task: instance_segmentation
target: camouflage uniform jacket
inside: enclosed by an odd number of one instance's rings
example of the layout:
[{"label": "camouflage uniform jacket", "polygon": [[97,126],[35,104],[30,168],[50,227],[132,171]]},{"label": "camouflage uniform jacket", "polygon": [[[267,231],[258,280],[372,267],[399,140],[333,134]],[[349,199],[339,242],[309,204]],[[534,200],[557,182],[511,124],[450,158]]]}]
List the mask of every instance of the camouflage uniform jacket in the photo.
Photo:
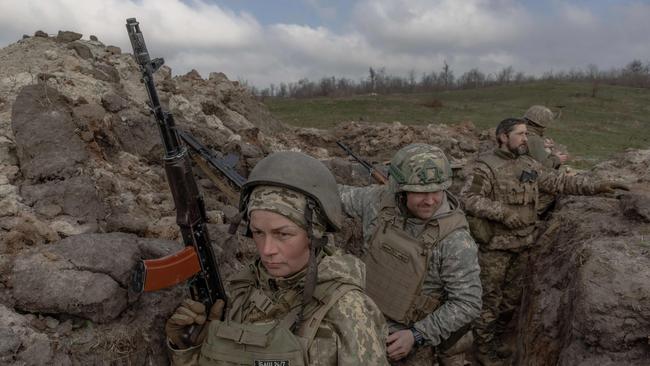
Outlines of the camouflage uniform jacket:
[{"label": "camouflage uniform jacket", "polygon": [[[421,292],[426,295],[437,293],[443,298],[443,303],[432,313],[415,323],[414,327],[423,334],[426,345],[437,346],[454,332],[468,324],[479,315],[482,304],[482,289],[479,276],[480,270],[477,257],[477,246],[466,229],[461,229],[453,232],[441,240],[433,249]],[[362,220],[364,242],[366,250],[374,233],[378,227],[381,196],[385,190],[393,191],[387,186],[356,187],[339,185],[339,191],[345,212]],[[395,213],[404,219],[404,229],[415,238],[426,228],[426,221],[406,216],[397,212]],[[432,218],[457,208],[455,201],[445,199],[441,207]],[[389,321],[390,332],[405,328],[405,325]]]},{"label": "camouflage uniform jacket", "polygon": [[[330,309],[325,316],[308,351],[309,365],[388,365],[386,358],[385,340],[388,332],[385,321],[380,311],[371,299],[359,290],[352,290],[345,293]],[[283,318],[292,310],[301,304],[306,269],[290,277],[278,279],[269,275],[258,260],[230,278],[226,285],[230,296],[226,317],[235,321],[246,323],[264,322]],[[333,282],[352,285],[362,290],[365,282],[365,265],[354,256],[337,253],[333,255],[321,255],[318,267],[318,282],[315,293],[322,284],[326,287]],[[171,350],[172,365],[198,365],[200,346],[184,350]],[[318,308],[321,304],[315,299],[306,306],[304,319],[308,319]],[[254,285],[246,287],[237,286],[233,283],[239,278],[255,278]],[[264,311],[260,310],[258,302],[260,292],[254,290],[261,290],[262,296],[272,301]]]},{"label": "camouflage uniform jacket", "polygon": [[[532,245],[535,239],[536,213],[540,191],[553,194],[562,194],[591,195],[595,193],[595,185],[584,177],[570,176],[544,167],[538,162],[526,155],[517,156],[496,148],[493,152],[479,158],[470,177],[463,188],[461,195],[473,235],[486,249],[509,250],[518,250]],[[503,223],[508,214],[514,211],[528,225],[517,229],[509,229]],[[471,225],[475,218],[479,219],[481,224]],[[480,234],[485,230],[490,230],[490,235]],[[487,235],[486,241],[481,239]]]},{"label": "camouflage uniform jacket", "polygon": [[544,145],[544,138],[543,136],[544,128],[530,125],[527,125],[528,133],[528,153],[532,158],[541,163],[544,167],[557,169],[561,164],[559,157],[547,151]]}]

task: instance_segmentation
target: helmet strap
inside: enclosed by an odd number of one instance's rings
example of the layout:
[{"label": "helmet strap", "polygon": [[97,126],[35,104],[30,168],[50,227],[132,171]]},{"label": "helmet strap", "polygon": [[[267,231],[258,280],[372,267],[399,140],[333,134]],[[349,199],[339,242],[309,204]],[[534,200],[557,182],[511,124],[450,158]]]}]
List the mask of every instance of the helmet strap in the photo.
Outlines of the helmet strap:
[{"label": "helmet strap", "polygon": [[[228,232],[230,235],[234,235],[236,233],[239,226],[244,217],[245,213],[244,211],[241,211],[231,219],[231,222],[229,227]],[[250,230],[249,229],[247,223],[247,227],[246,231]]]},{"label": "helmet strap", "polygon": [[305,277],[305,283],[303,293],[301,306],[291,330],[294,332],[299,324],[301,324],[304,318],[304,309],[311,299],[315,289],[318,277],[318,263],[316,263],[316,256],[327,243],[327,236],[315,237],[313,229],[313,215],[316,214],[318,205],[308,196],[304,214],[307,225],[307,232],[309,240],[309,255],[307,271]]}]

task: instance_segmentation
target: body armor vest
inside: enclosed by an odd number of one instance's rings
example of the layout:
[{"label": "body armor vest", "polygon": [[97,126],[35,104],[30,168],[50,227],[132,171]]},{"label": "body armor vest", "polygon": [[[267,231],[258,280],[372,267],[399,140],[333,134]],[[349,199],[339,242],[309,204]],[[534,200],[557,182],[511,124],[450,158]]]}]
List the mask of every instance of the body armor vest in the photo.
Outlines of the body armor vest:
[{"label": "body armor vest", "polygon": [[[366,265],[366,294],[373,299],[385,316],[398,323],[409,326],[433,312],[441,303],[441,294],[422,294],[421,290],[428,268],[433,248],[443,239],[455,230],[468,227],[463,213],[458,208],[428,223],[417,239],[403,229],[403,217],[397,215],[394,196],[386,191],[381,196],[380,212],[378,218],[379,222],[363,260]],[[455,202],[455,198],[447,193],[449,199]]]},{"label": "body armor vest", "polygon": [[481,157],[477,160],[486,165],[490,170],[494,178],[492,184],[493,196],[489,198],[500,203],[517,214],[527,225],[518,229],[510,229],[500,222],[493,221],[482,218],[470,217],[471,231],[476,240],[484,244],[489,244],[498,237],[506,235],[522,239],[518,240],[514,239],[499,244],[497,249],[513,249],[528,245],[528,239],[535,229],[535,225],[537,218],[537,209],[539,197],[538,174],[536,163],[526,155],[515,159],[502,158],[492,153]]},{"label": "body armor vest", "polygon": [[310,363],[308,351],[318,331],[320,325],[327,313],[343,295],[350,291],[361,290],[358,286],[331,281],[317,285],[314,291],[314,299],[306,307],[304,321],[296,327],[296,318],[300,309],[300,301],[279,319],[248,323],[244,322],[244,305],[248,303],[261,313],[268,313],[274,306],[273,301],[260,289],[256,287],[256,277],[252,271],[244,271],[231,278],[232,300],[226,321],[210,321],[208,336],[201,348],[199,361],[199,365],[214,366],[228,365],[267,366],[306,366]]}]

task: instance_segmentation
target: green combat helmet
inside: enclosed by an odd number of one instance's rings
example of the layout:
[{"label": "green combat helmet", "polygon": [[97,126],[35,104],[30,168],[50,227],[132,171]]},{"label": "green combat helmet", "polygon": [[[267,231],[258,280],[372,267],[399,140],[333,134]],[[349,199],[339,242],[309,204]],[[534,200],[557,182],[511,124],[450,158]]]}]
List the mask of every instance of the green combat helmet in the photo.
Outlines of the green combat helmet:
[{"label": "green combat helmet", "polygon": [[390,162],[389,173],[389,179],[394,188],[396,193],[403,192],[435,192],[448,189],[452,183],[452,171],[450,163],[444,153],[440,148],[426,144],[420,143],[415,143],[402,148],[398,151]]},{"label": "green combat helmet", "polygon": [[342,209],[335,178],[326,166],[318,160],[303,153],[288,151],[272,153],[257,163],[243,186],[240,197],[239,209],[241,213],[245,213],[248,205],[250,194],[255,187],[261,185],[267,185],[285,187],[305,194],[315,205],[314,209],[320,212],[327,222],[326,232],[336,232],[340,230],[343,219]]},{"label": "green combat helmet", "polygon": [[[256,186],[265,185],[284,187],[301,193],[306,196],[307,205],[304,215],[308,226],[306,230],[310,241],[310,251],[301,307],[298,316],[298,320],[293,324],[298,324],[302,322],[306,305],[310,302],[318,280],[318,267],[316,261],[316,256],[327,243],[329,236],[316,237],[312,226],[313,220],[312,213],[326,220],[325,232],[336,232],[340,230],[343,220],[342,207],[335,178],[326,166],[316,159],[305,154],[297,152],[285,151],[271,154],[266,157],[256,164],[242,188],[239,207],[241,217],[246,213],[251,193]],[[250,228],[247,224],[246,235],[251,236]]]},{"label": "green combat helmet", "polygon": [[541,127],[547,127],[553,121],[554,117],[553,112],[548,108],[544,106],[540,105],[533,105],[524,114],[523,118],[532,123]]}]

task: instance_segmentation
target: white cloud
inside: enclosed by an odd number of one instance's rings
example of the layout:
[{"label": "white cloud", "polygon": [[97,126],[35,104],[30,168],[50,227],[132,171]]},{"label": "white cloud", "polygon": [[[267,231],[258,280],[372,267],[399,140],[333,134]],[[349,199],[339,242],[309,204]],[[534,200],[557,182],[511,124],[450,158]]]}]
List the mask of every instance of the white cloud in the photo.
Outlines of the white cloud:
[{"label": "white cloud", "polygon": [[140,1],[120,0],[87,0],[83,1],[71,0],[24,0],[18,1],[0,0],[0,6],[7,11],[0,12],[0,23],[4,29],[8,28],[30,34],[37,29],[42,29],[49,33],[55,33],[59,30],[73,30],[87,35],[94,34],[108,42],[125,45],[129,42],[124,26],[126,18],[135,17],[141,22],[141,27],[147,38],[160,45],[179,48],[242,47],[252,43],[261,35],[261,28],[254,18],[247,14],[236,14],[199,0],[193,0],[186,4],[178,0],[144,0]]},{"label": "white cloud", "polygon": [[574,25],[574,26],[583,27],[595,26],[597,22],[597,19],[590,9],[573,4],[565,3],[561,3],[559,7],[559,12],[561,16],[565,19],[566,23]]},{"label": "white cloud", "polygon": [[411,1],[381,0],[368,0],[358,4],[355,11],[360,27],[376,45],[388,45],[398,50],[419,47],[425,48],[442,47],[465,48],[483,48],[490,45],[508,43],[520,37],[520,29],[524,27],[527,16],[521,7],[512,1],[466,0],[461,1],[451,0],[434,1],[420,0]]},{"label": "white cloud", "polygon": [[325,14],[338,14],[348,20],[340,29],[285,23],[263,25],[263,21],[246,12],[234,12],[207,0],[0,0],[0,47],[40,29],[52,34],[60,30],[71,30],[83,33],[86,39],[92,33],[105,43],[117,45],[127,52],[131,50],[124,24],[127,17],[137,17],[153,57],[164,57],[175,73],[183,73],[195,68],[205,77],[212,71],[224,72],[232,79],[242,78],[258,86],[297,80],[306,77],[313,79],[332,75],[358,79],[367,75],[368,67],[386,67],[387,73],[405,75],[412,69],[418,74],[440,70],[446,60],[458,76],[476,66],[487,74],[511,65],[518,71],[540,74],[548,70],[563,70],[595,63],[602,69],[621,66],[633,59],[650,60],[650,43],[646,41],[650,30],[650,4],[627,3],[596,9],[589,3],[580,7],[563,0],[544,3],[542,11],[528,9],[518,0],[364,0],[349,4],[350,8],[330,7],[320,0],[305,0]]}]

